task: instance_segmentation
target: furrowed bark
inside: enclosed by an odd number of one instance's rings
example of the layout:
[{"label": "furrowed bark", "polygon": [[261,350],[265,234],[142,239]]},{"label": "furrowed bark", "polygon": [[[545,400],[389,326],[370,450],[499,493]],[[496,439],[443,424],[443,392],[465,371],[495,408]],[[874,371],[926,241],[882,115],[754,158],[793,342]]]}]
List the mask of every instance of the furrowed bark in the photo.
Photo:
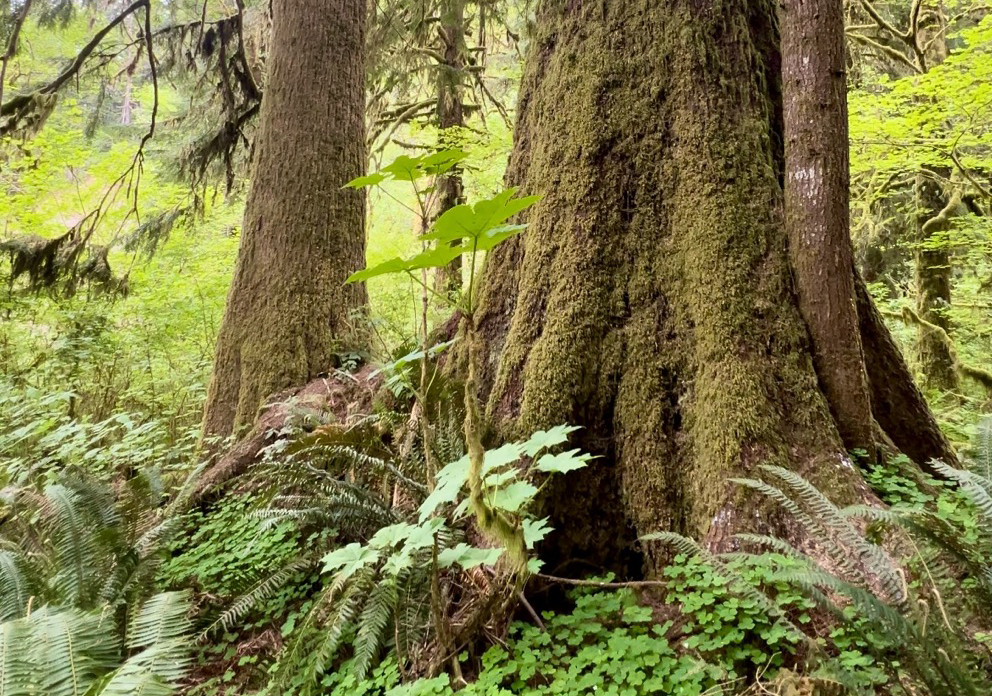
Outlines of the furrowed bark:
[{"label": "furrowed bark", "polygon": [[[436,66],[437,74],[437,123],[441,133],[443,147],[453,146],[443,140],[453,132],[464,126],[464,111],[462,99],[462,85],[467,50],[465,40],[466,25],[464,0],[444,0],[440,15],[440,32],[443,51],[443,62]],[[448,210],[464,202],[461,168],[456,167],[439,178],[431,217],[435,220]],[[458,257],[445,267],[437,270],[435,277],[435,288],[441,292],[455,292],[462,288],[462,257]]]},{"label": "furrowed bark", "polygon": [[343,285],[348,275],[365,265],[364,194],[341,186],[365,170],[364,67],[365,0],[274,0],[268,83],[260,112],[252,185],[246,207],[243,239],[216,350],[215,364],[204,416],[204,434],[226,436],[249,427],[269,394],[301,384],[332,367],[335,352],[355,340],[353,314],[367,302],[363,285]]}]

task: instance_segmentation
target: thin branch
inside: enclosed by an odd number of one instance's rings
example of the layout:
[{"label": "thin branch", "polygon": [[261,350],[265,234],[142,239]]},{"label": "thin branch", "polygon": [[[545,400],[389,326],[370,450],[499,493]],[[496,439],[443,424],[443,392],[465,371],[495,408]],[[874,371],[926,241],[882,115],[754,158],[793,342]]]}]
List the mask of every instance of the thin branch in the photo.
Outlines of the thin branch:
[{"label": "thin branch", "polygon": [[666,581],[655,580],[616,582],[605,582],[558,577],[541,573],[539,573],[534,576],[548,581],[561,584],[608,589],[642,588],[655,587],[666,587],[670,584]]},{"label": "thin branch", "polygon": [[[109,32],[119,25],[129,16],[141,8],[148,6],[150,0],[136,0],[94,35],[92,39],[82,48],[70,65],[51,82],[32,93],[16,96],[0,106],[0,116],[16,115],[28,108],[37,95],[47,96],[55,94],[67,82],[76,76],[89,56],[103,40]],[[19,116],[16,116],[6,124],[0,124],[0,136],[15,129]]]},{"label": "thin branch", "polygon": [[9,62],[16,54],[20,30],[25,22],[31,7],[32,0],[25,0],[24,4],[19,15],[15,20],[9,39],[7,47],[3,55],[0,59],[1,64],[0,67],[0,104],[3,103],[3,94],[7,68]]}]

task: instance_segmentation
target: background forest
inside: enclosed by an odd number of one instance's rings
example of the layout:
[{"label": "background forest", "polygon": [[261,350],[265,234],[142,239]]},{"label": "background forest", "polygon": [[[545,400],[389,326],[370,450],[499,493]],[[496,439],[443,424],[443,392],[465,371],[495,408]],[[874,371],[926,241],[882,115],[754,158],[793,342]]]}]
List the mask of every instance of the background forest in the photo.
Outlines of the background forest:
[{"label": "background forest", "polygon": [[[0,0],[0,694],[682,694],[989,694],[992,681],[992,4],[983,0],[588,1],[582,0],[135,0]],[[804,189],[809,160],[838,175]],[[843,209],[816,219],[819,190]]]}]

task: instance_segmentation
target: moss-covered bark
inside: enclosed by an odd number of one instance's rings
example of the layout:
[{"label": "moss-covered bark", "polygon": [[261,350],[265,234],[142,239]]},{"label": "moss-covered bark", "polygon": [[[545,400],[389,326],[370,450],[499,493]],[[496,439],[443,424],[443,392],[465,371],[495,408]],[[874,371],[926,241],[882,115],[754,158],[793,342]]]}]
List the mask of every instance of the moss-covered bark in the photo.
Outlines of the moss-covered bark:
[{"label": "moss-covered bark", "polygon": [[584,472],[567,476],[548,500],[558,531],[558,554],[614,566],[627,560],[632,536],[665,528],[703,535],[715,547],[725,546],[744,519],[768,519],[761,504],[727,480],[773,462],[802,473],[842,501],[863,492],[818,385],[807,334],[794,292],[783,215],[782,116],[773,0],[598,0],[549,0],[541,4],[520,98],[520,113],[508,182],[545,197],[529,216],[530,228],[522,238],[496,250],[488,260],[480,293],[479,325],[489,351],[481,379],[489,418],[503,437],[563,422],[585,425],[581,444],[602,457]]},{"label": "moss-covered bark", "polygon": [[[921,319],[949,333],[951,328],[947,312],[950,308],[951,296],[951,274],[950,251],[947,244],[940,237],[951,228],[953,211],[945,211],[945,194],[939,180],[949,178],[950,171],[944,167],[939,170],[924,171],[917,176],[916,189],[918,234],[915,258],[917,301],[917,313]],[[927,327],[920,325],[917,346],[921,369],[927,386],[947,390],[957,386],[954,357],[946,341],[938,333]]]},{"label": "moss-covered bark", "polygon": [[265,398],[277,391],[302,384],[331,366],[335,349],[349,336],[353,312],[367,302],[362,285],[343,286],[348,275],[364,265],[364,196],[341,186],[364,171],[366,158],[364,114],[364,53],[365,0],[274,0],[266,92],[261,109],[252,180],[238,260],[217,345],[214,368],[205,411],[204,430],[207,435],[229,435],[251,424]]}]

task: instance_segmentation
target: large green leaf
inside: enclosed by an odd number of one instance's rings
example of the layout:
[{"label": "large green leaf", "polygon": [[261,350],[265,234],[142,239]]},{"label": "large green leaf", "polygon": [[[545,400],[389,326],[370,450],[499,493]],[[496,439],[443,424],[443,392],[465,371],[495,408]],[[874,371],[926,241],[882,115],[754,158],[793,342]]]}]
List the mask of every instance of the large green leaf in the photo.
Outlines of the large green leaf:
[{"label": "large green leaf", "polygon": [[525,454],[530,457],[534,457],[542,451],[566,442],[570,434],[581,428],[578,426],[560,425],[547,430],[541,430],[534,432],[526,442],[521,443]]},{"label": "large green leaf", "polygon": [[548,524],[548,519],[544,518],[539,520],[532,520],[530,519],[524,520],[522,527],[525,544],[528,549],[532,549],[536,543],[544,539],[553,529]]},{"label": "large green leaf", "polygon": [[549,473],[565,473],[586,467],[593,456],[588,454],[582,453],[577,449],[571,451],[554,454],[546,454],[542,456],[535,467],[537,470]]},{"label": "large green leaf", "polygon": [[479,548],[470,546],[463,542],[452,548],[442,551],[438,556],[438,564],[445,568],[457,564],[466,570],[481,565],[495,565],[505,550],[501,548]]},{"label": "large green leaf", "polygon": [[536,486],[524,481],[516,481],[503,488],[497,490],[491,494],[490,503],[492,507],[501,510],[508,512],[517,512],[533,499],[537,492]]},{"label": "large green leaf", "polygon": [[362,545],[358,543],[353,543],[326,554],[323,559],[324,563],[324,572],[339,570],[339,577],[345,578],[349,577],[362,568],[377,561],[380,555],[379,551]]},{"label": "large green leaf", "polygon": [[[510,188],[490,199],[477,202],[473,205],[465,204],[454,207],[442,214],[434,224],[431,231],[421,239],[447,243],[455,242],[464,239],[476,240],[476,248],[490,248],[504,239],[521,231],[524,227],[517,225],[500,228],[500,224],[539,201],[539,196],[531,196],[514,199],[517,188]],[[494,235],[489,239],[481,239],[491,231]]]},{"label": "large green leaf", "polygon": [[465,246],[452,247],[447,244],[423,251],[410,259],[394,258],[381,263],[371,268],[364,269],[353,274],[347,279],[346,283],[360,282],[383,275],[400,272],[408,272],[425,268],[441,268],[446,266],[455,258],[471,250]]}]

